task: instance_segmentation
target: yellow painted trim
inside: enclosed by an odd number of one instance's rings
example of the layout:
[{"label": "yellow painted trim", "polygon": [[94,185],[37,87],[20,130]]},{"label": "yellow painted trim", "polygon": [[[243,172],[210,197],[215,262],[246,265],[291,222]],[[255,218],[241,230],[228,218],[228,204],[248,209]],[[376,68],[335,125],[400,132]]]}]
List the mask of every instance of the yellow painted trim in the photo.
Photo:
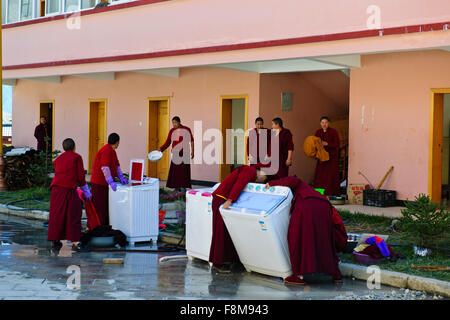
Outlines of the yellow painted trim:
[{"label": "yellow painted trim", "polygon": [[[39,109],[41,103],[52,103],[52,142],[51,151],[54,151],[54,143],[55,143],[54,139],[55,133],[55,101],[54,99],[52,100],[40,100],[39,103]],[[40,108],[39,110],[39,118],[40,116]],[[39,120],[40,122],[40,119]]]},{"label": "yellow painted trim", "polygon": [[[223,104],[223,100],[236,99],[244,99],[245,101],[245,126],[244,131],[247,132],[248,128],[248,104],[249,98],[248,94],[243,94],[239,95],[221,95],[220,98],[219,122],[220,132],[222,132],[222,116]],[[219,158],[221,162],[223,158],[223,136],[220,143],[220,150]],[[221,181],[226,177],[222,177],[221,166],[224,164],[219,164],[219,181]],[[245,146],[244,144],[245,151],[247,147],[247,139],[245,139]],[[247,164],[247,157],[245,157],[245,164]]]},{"label": "yellow painted trim", "polygon": [[434,128],[435,108],[435,98],[436,94],[450,94],[450,88],[432,88],[430,96],[430,118],[429,141],[429,154],[428,177],[428,193],[431,199],[433,199],[433,191],[432,193],[433,187],[433,164],[435,160],[433,156],[434,137],[434,133],[435,127]]},{"label": "yellow painted trim", "polygon": [[[104,102],[105,104],[105,120],[104,118],[105,123],[104,128],[105,126],[105,137],[107,142],[107,128],[108,120],[107,122],[108,106],[107,100],[108,99],[104,98],[102,99],[88,99],[88,138],[87,149],[88,147],[87,154],[87,164],[89,167],[90,161],[90,134],[89,136],[90,128],[90,106],[91,102]],[[87,167],[89,168],[86,169],[88,173],[92,173],[92,168]]]},{"label": "yellow painted trim", "polygon": [[[149,129],[150,117],[149,102],[152,101],[167,101],[168,114],[169,130],[170,131],[171,124],[170,103],[170,96],[163,96],[161,97],[151,97],[147,98],[147,153],[149,153],[150,143],[149,144],[150,138]],[[170,157],[168,157],[167,160],[167,164],[170,170]],[[147,163],[147,176],[149,176],[149,171],[148,160]]]}]

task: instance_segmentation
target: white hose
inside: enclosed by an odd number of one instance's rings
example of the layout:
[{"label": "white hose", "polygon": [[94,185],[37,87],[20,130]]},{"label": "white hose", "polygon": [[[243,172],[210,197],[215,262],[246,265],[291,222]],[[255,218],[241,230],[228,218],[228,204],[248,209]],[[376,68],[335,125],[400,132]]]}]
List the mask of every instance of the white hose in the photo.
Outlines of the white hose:
[{"label": "white hose", "polygon": [[165,262],[169,260],[182,259],[186,259],[189,257],[186,255],[171,255],[173,256],[168,256],[162,257],[159,259],[159,263]]}]

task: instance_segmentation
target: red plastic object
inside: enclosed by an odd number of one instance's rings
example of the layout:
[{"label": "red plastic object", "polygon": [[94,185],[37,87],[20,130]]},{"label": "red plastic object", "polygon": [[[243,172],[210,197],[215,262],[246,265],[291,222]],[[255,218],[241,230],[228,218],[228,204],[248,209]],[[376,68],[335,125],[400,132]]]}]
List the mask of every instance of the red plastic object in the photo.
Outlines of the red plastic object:
[{"label": "red plastic object", "polygon": [[86,200],[84,197],[83,191],[79,188],[77,188],[77,192],[79,197],[83,202],[85,206],[86,214],[88,220],[87,221],[87,227],[91,230],[95,229],[96,227],[101,225],[101,223],[97,213],[93,204],[91,200]]},{"label": "red plastic object", "polygon": [[132,171],[132,175],[130,178],[130,180],[135,181],[141,181],[142,177],[142,172],[143,168],[142,163],[134,162],[133,161],[132,167],[133,165]]},{"label": "red plastic object", "polygon": [[202,196],[207,197],[211,196],[211,193],[209,192],[204,192],[203,191]]},{"label": "red plastic object", "polygon": [[160,210],[159,211],[159,224],[161,225],[165,217],[166,213],[166,211]]},{"label": "red plastic object", "polygon": [[362,264],[369,265],[375,265],[380,263],[382,259],[377,259],[373,258],[370,256],[365,254],[361,254],[357,252],[354,251],[353,253],[354,259],[358,262]]}]

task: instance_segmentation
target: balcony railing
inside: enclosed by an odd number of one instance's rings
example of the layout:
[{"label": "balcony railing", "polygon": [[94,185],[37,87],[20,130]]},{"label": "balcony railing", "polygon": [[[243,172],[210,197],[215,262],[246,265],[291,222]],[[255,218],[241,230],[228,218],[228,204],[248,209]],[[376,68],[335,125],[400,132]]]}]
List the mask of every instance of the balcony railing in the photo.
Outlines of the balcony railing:
[{"label": "balcony railing", "polygon": [[71,13],[91,9],[101,2],[109,2],[110,5],[134,1],[137,0],[109,0],[105,1],[99,0],[2,0],[2,24],[10,24],[35,19],[67,13]]}]

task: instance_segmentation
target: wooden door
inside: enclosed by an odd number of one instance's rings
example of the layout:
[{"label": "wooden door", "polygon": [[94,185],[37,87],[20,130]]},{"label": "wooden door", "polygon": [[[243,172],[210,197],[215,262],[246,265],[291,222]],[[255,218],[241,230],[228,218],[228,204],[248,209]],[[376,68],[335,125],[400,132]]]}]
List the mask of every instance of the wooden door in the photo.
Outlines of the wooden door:
[{"label": "wooden door", "polygon": [[[162,100],[158,101],[157,120],[157,131],[158,147],[162,145],[166,140],[168,135],[169,129],[169,119],[168,100]],[[169,171],[170,149],[169,149],[164,152],[161,160],[157,162],[157,175],[160,180],[167,180]]]},{"label": "wooden door", "polygon": [[229,152],[230,142],[230,138],[227,134],[227,129],[232,129],[232,99],[222,99],[221,106],[221,130],[222,134],[221,155],[221,159],[222,163],[220,165],[220,175],[219,179],[221,181],[231,173],[231,161],[230,156],[231,152]]},{"label": "wooden door", "polygon": [[40,123],[41,116],[42,117],[46,117],[47,121],[48,134],[51,140],[50,143],[50,151],[54,151],[54,141],[53,137],[54,125],[53,121],[54,117],[54,106],[53,102],[49,101],[41,101],[39,107],[39,117],[38,122]]},{"label": "wooden door", "polygon": [[432,93],[432,108],[430,128],[431,128],[430,137],[431,141],[430,142],[430,163],[429,182],[429,192],[433,202],[440,202],[442,195],[442,163],[443,141],[443,121],[444,93]]},{"label": "wooden door", "polygon": [[92,173],[93,164],[96,154],[100,148],[106,144],[106,101],[91,101],[89,109],[89,156],[88,173]]},{"label": "wooden door", "polygon": [[[149,153],[159,148],[158,143],[158,101],[149,101],[148,120],[148,153]],[[157,168],[157,162],[152,162],[154,161],[147,160],[148,163],[147,168],[147,177],[158,177]]]}]

